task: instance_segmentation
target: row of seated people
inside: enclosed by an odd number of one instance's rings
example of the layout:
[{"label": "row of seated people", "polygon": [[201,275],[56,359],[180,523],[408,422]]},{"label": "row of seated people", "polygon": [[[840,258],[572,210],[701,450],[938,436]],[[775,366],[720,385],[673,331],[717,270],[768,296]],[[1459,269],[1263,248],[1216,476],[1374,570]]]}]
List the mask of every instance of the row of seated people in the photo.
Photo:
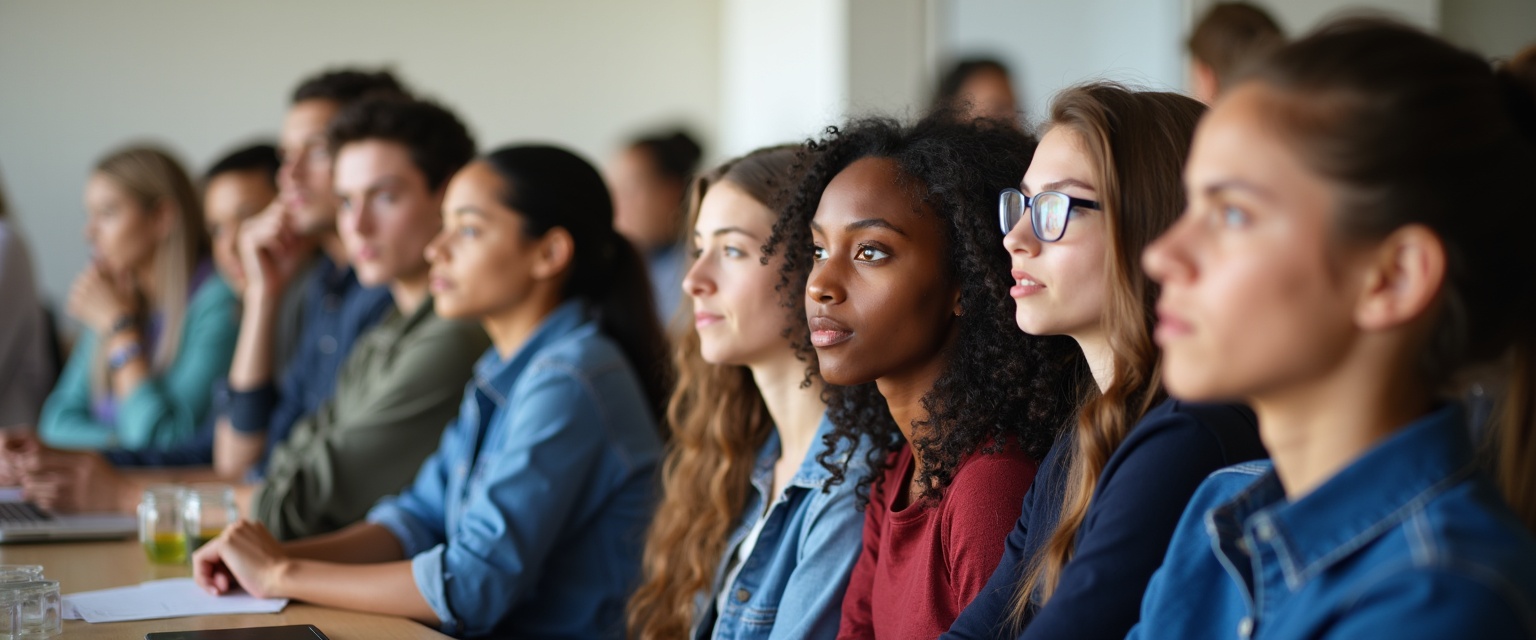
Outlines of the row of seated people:
[{"label": "row of seated people", "polygon": [[[302,84],[284,122],[276,191],[268,153],[239,153],[209,172],[204,191],[216,276],[204,256],[192,182],[163,154],[142,148],[108,156],[91,177],[86,197],[96,261],[71,290],[70,311],[89,327],[32,436],[9,436],[2,468],[34,497],[64,508],[125,508],[146,481],[239,476],[248,514],[193,556],[199,585],[412,617],[459,636],[698,638],[1252,637],[1536,637],[1536,458],[1534,256],[1520,245],[1536,228],[1536,195],[1518,185],[1536,172],[1536,82],[1529,62],[1497,68],[1432,36],[1393,23],[1354,19],[1330,25],[1267,56],[1210,108],[1186,96],[1093,82],[1057,94],[1037,138],[1006,123],[940,112],[912,124],[860,118],[809,144],[769,147],[719,165],[692,181],[682,290],[693,322],[670,346],[658,322],[643,255],[618,232],[604,178],[582,158],[555,146],[511,145],[480,156],[460,119],[378,74],[331,73]],[[1498,392],[1492,418],[1469,420],[1458,395],[1471,376]],[[210,437],[214,468],[125,473],[118,466],[176,463]]]}]

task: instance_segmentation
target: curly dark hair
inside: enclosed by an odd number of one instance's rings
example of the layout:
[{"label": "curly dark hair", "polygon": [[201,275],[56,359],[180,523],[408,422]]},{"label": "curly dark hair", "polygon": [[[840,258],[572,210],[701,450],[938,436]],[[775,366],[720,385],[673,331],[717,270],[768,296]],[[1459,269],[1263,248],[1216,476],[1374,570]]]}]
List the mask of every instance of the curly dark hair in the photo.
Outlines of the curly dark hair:
[{"label": "curly dark hair", "polygon": [[344,107],[366,97],[381,95],[408,97],[413,94],[387,67],[372,71],[352,68],[341,68],[328,70],[304,79],[292,94],[291,103],[295,104],[308,100],[328,100]]},{"label": "curly dark hair", "polygon": [[343,145],[370,139],[378,139],[399,143],[408,149],[412,162],[426,179],[429,189],[437,191],[459,170],[474,158],[476,149],[474,140],[464,124],[453,112],[431,101],[387,95],[366,98],[341,110],[330,123],[327,133],[328,145],[333,156]]},{"label": "curly dark hair", "polygon": [[[917,195],[943,220],[950,251],[949,270],[960,287],[959,335],[933,388],[921,400],[928,419],[912,426],[923,432],[911,444],[925,464],[919,479],[922,500],[939,500],[964,457],[1018,447],[1038,459],[1043,457],[1070,418],[1079,387],[1087,379],[1086,364],[1068,337],[1030,337],[1015,326],[1009,259],[994,212],[999,191],[1016,185],[1025,172],[1037,142],[1032,136],[995,122],[964,120],[942,111],[907,127],[887,118],[858,119],[841,128],[829,128],[823,140],[806,142],[808,169],[763,249],[769,254],[782,251],[785,260],[778,286],[786,306],[800,311],[803,326],[805,286],[812,263],[812,242],[809,226],[824,190],[836,175],[857,160],[868,157],[892,158]],[[827,487],[844,481],[849,461],[830,456],[844,438],[855,444],[865,436],[877,443],[869,454],[869,473],[857,481],[859,507],[867,506],[871,485],[889,467],[891,454],[900,448],[903,439],[886,402],[873,382],[846,387],[827,384],[824,394],[833,428],[819,461],[834,475]],[[808,366],[807,382],[818,375],[814,351],[804,327],[797,327],[793,342]]]}]

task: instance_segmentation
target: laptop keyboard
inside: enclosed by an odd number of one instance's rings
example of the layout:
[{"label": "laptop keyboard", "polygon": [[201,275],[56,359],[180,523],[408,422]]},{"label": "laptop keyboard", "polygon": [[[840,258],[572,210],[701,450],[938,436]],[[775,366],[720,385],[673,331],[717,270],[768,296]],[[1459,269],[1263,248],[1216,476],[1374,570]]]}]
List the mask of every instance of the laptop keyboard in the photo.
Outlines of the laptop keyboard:
[{"label": "laptop keyboard", "polygon": [[0,502],[0,528],[16,529],[47,524],[54,518],[31,503],[15,502]]}]

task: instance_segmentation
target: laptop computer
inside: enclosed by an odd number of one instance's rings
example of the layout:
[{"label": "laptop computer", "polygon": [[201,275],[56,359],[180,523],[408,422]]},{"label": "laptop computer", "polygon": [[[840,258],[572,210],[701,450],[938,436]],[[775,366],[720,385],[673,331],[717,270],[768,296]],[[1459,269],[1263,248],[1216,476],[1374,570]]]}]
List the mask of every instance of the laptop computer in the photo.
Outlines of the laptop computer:
[{"label": "laptop computer", "polygon": [[137,516],[115,513],[77,514],[51,514],[30,503],[20,500],[16,492],[0,490],[0,544],[11,543],[82,540],[100,540],[129,538],[137,534]]}]

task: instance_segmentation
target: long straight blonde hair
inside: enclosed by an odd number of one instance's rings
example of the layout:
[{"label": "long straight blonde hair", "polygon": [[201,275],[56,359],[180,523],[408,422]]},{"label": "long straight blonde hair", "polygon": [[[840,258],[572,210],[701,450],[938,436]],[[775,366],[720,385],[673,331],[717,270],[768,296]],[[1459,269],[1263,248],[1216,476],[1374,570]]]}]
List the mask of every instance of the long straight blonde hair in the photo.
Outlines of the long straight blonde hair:
[{"label": "long straight blonde hair", "polygon": [[[174,218],[167,236],[157,245],[152,259],[158,294],[154,310],[160,314],[162,324],[157,346],[151,360],[151,370],[162,371],[170,367],[178,353],[187,310],[193,273],[201,259],[208,254],[209,243],[206,234],[200,200],[190,178],[182,165],[167,152],[153,146],[130,146],[107,155],[95,165],[94,173],[107,178],[133,197],[142,212],[151,213],[161,207]],[[110,388],[106,337],[100,335],[90,370],[90,377],[93,393],[99,397],[107,394]]]},{"label": "long straight blonde hair", "polygon": [[1072,446],[1066,492],[1058,525],[1037,557],[1031,559],[1015,596],[1012,619],[1017,628],[1031,604],[1044,605],[1053,593],[1063,568],[1074,554],[1076,536],[1085,518],[1101,472],[1137,420],[1165,397],[1159,376],[1159,353],[1151,337],[1158,289],[1140,267],[1140,255],[1146,246],[1177,219],[1185,205],[1181,174],[1192,140],[1195,126],[1206,108],[1196,100],[1174,93],[1133,91],[1111,83],[1094,83],[1067,89],[1053,101],[1048,127],[1062,127],[1075,133],[1093,168],[1110,248],[1106,255],[1107,301],[1101,317],[1113,353],[1113,382],[1101,393],[1093,387],[1083,402],[1072,439],[1060,446]]}]

